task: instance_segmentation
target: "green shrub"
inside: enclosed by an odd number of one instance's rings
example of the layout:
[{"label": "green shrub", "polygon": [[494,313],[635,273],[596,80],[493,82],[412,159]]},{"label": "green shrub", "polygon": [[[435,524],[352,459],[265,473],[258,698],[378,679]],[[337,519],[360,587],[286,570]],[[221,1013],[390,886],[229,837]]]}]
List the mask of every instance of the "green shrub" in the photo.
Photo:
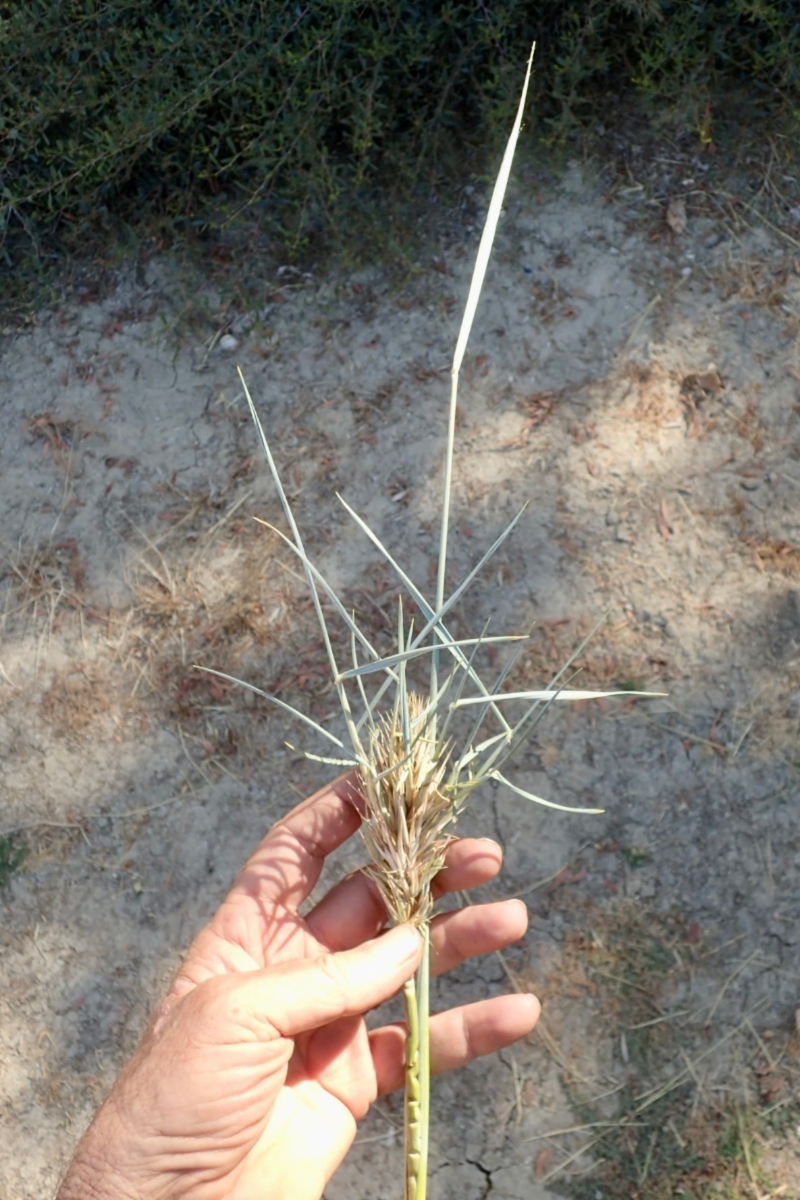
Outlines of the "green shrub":
[{"label": "green shrub", "polygon": [[468,143],[492,145],[494,128],[507,126],[529,42],[537,36],[536,117],[556,137],[629,89],[696,116],[720,86],[750,87],[774,107],[796,105],[800,78],[796,50],[800,37],[797,0],[495,0],[484,3],[327,0],[7,0],[0,11],[0,222],[6,231],[125,204],[191,215],[198,197],[221,190],[264,204],[273,225],[287,231],[313,220],[324,222],[342,194],[388,180],[411,185]]}]

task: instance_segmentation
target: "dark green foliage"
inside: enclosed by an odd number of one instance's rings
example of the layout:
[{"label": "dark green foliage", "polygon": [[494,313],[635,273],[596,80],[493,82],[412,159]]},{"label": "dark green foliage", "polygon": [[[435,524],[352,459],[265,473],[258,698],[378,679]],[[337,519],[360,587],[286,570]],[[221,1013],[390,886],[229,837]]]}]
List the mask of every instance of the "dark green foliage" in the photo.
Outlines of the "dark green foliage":
[{"label": "dark green foliage", "polygon": [[0,233],[117,206],[191,216],[199,196],[238,195],[241,202],[261,202],[269,225],[286,233],[326,223],[340,196],[383,183],[412,185],[468,143],[491,146],[498,130],[506,131],[531,39],[539,39],[535,80],[537,124],[559,136],[629,89],[684,112],[708,138],[705,107],[719,86],[757,88],[771,106],[790,108],[798,100],[800,17],[796,0],[497,0],[485,3],[319,0],[9,0],[0,12]]},{"label": "dark green foliage", "polygon": [[[438,140],[480,121],[484,92],[499,93],[503,43],[524,7],[515,0],[493,5],[491,14],[467,17],[468,4],[404,4],[391,0],[365,5],[346,0],[318,0],[300,5],[272,0],[163,0],[33,0],[15,5],[0,27],[1,60],[8,66],[0,82],[0,172],[7,215],[78,214],[83,206],[105,202],[126,186],[161,195],[166,208],[179,211],[199,188],[211,191],[234,180],[256,198],[271,194],[279,202],[328,207],[342,187],[361,184],[382,164],[410,166],[436,152]],[[525,54],[517,49],[518,68]]]},{"label": "dark green foliage", "polygon": [[13,873],[20,868],[28,854],[28,848],[22,844],[12,835],[0,836],[0,887],[4,886],[8,881]]}]

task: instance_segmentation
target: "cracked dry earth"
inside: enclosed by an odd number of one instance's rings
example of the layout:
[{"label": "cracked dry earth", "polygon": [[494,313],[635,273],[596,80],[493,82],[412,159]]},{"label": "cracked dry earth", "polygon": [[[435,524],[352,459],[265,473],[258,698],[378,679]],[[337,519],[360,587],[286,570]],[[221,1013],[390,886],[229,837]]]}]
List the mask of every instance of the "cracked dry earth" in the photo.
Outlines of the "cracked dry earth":
[{"label": "cracked dry earth", "polygon": [[[508,684],[542,686],[608,609],[611,615],[577,660],[585,682],[666,692],[661,700],[612,702],[553,714],[513,767],[516,784],[567,805],[603,805],[603,816],[562,815],[488,788],[472,801],[461,828],[496,836],[505,847],[505,870],[486,896],[524,895],[530,909],[528,936],[502,955],[468,963],[433,985],[437,1007],[518,986],[537,988],[545,1010],[538,1034],[434,1085],[431,1200],[542,1200],[565,1188],[582,1197],[643,1196],[669,1153],[691,1153],[687,1121],[714,1120],[727,1104],[793,1113],[797,1089],[800,908],[800,283],[796,240],[700,204],[683,165],[650,203],[635,187],[612,194],[576,167],[546,185],[521,182],[507,207],[471,340],[460,400],[451,571],[455,584],[526,501],[522,522],[468,594],[453,623],[462,637],[491,617],[493,633],[534,629]],[[252,309],[239,312],[211,280],[188,281],[167,258],[141,258],[5,337],[0,365],[0,520],[3,629],[0,653],[1,832],[29,856],[0,890],[0,1196],[28,1200],[51,1194],[80,1132],[128,1053],[192,935],[219,902],[238,865],[272,820],[325,779],[324,769],[285,745],[301,737],[290,721],[246,694],[191,671],[195,661],[243,675],[336,728],[337,716],[309,606],[289,555],[251,516],[279,517],[234,370],[241,364],[270,436],[300,524],[322,569],[377,638],[392,627],[396,588],[389,571],[334,499],[339,490],[424,588],[432,589],[449,364],[476,246],[475,218],[465,215],[411,282],[398,287],[381,268],[325,279],[272,268]],[[400,1195],[402,1099],[395,1095],[376,1105],[327,1199]],[[760,1157],[776,1195],[800,1196],[800,1138],[792,1121],[761,1135]],[[633,1182],[614,1191],[610,1146],[597,1133],[627,1120],[640,1141]],[[331,879],[364,857],[356,842],[331,865]],[[664,220],[675,197],[683,202],[686,222]]]}]

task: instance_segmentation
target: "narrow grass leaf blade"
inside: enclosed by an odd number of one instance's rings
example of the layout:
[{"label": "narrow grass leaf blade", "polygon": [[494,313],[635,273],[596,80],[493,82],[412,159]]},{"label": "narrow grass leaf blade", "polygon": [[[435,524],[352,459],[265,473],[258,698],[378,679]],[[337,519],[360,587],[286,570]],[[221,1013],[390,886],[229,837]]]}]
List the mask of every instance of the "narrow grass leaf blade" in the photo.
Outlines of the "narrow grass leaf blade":
[{"label": "narrow grass leaf blade", "polygon": [[[434,629],[439,633],[438,626],[443,617],[451,610],[486,564],[507,539],[513,531],[527,508],[527,501],[504,530],[484,554],[477,564],[444,603],[438,606],[437,611],[433,613],[428,623],[417,636],[417,640],[421,639]],[[452,645],[451,641],[445,645]]]},{"label": "narrow grass leaf blade", "polygon": [[488,777],[502,784],[518,795],[540,805],[563,812],[598,815],[606,811],[599,808],[581,808],[561,805],[544,799],[513,784],[498,771],[491,771]]},{"label": "narrow grass leaf blade", "polygon": [[[457,687],[456,699],[461,698],[468,678],[472,677],[476,674],[473,665],[480,643],[480,641],[473,650],[466,666],[463,671]],[[452,720],[454,710],[449,705],[440,735],[443,740],[447,737],[449,726]],[[501,722],[506,737],[510,734],[510,725],[503,718]],[[465,745],[469,746],[473,740],[474,734],[466,740]],[[482,638],[486,631],[489,623],[487,619],[482,632]],[[432,682],[432,687],[436,682],[435,673]],[[482,691],[487,694],[485,687],[482,687]],[[499,714],[501,710],[494,710]],[[515,658],[517,651],[513,657]]]},{"label": "narrow grass leaf blade", "polygon": [[[364,716],[368,725],[371,730],[375,730],[375,725],[372,714],[372,709],[360,674],[357,678],[357,684],[362,702]],[[358,659],[356,635],[354,629],[351,629],[351,651],[354,667],[354,669],[358,669],[360,665]]]},{"label": "narrow grass leaf blade", "polygon": [[285,744],[288,748],[296,753],[300,753],[307,759],[324,764],[340,767],[356,768],[360,766],[359,762],[354,759],[346,759],[330,757],[318,755],[298,747],[287,741]]},{"label": "narrow grass leaf blade", "polygon": [[243,687],[260,696],[274,705],[292,715],[340,748],[344,749],[344,744],[340,739],[297,709],[254,685],[248,682],[211,668],[197,664],[193,664],[193,668]]},{"label": "narrow grass leaf blade", "polygon": [[256,521],[277,535],[284,543],[301,561],[306,568],[311,571],[314,578],[333,605],[337,612],[352,634],[356,636],[368,653],[375,659],[380,659],[380,654],[371,644],[344,606],[333,588],[314,564],[300,548],[278,528],[260,518],[255,517]]},{"label": "narrow grass leaf blade", "polygon": [[[453,460],[457,403],[458,377],[474,320],[501,212],[522,121],[535,49],[535,42],[531,50],[516,116],[494,187],[479,247],[451,368],[451,388],[446,451],[437,586],[437,609],[443,604],[445,586]],[[434,675],[437,666],[434,659]]]},{"label": "narrow grass leaf blade", "polygon": [[524,82],[516,116],[494,187],[473,273],[471,284],[454,355],[452,371],[456,374],[460,370],[476,311],[505,195],[523,117],[535,48],[535,42],[528,60]]},{"label": "narrow grass leaf blade", "polygon": [[[344,680],[357,677],[376,673],[434,652],[436,647],[429,645],[407,650],[403,652],[382,658],[372,663],[362,664],[342,672],[340,678]],[[478,646],[491,643],[495,644],[524,640],[525,635],[498,635],[493,637],[461,639],[447,643],[448,648],[472,646]]]},{"label": "narrow grass leaf blade", "polygon": [[267,439],[241,369],[239,367],[238,372],[250,412],[266,457],[273,480],[295,540],[295,544],[301,558],[327,655],[338,697],[354,750],[359,757],[364,757],[363,749],[359,743],[358,734],[351,710],[348,697],[342,684],[338,681],[339,671],[311,565],[305,550],[300,532],[284,489]]},{"label": "narrow grass leaf blade", "polygon": [[[620,696],[661,697],[666,693],[661,693],[627,690],[601,691],[564,689],[549,689],[492,694],[493,702],[504,702],[510,700],[543,701],[557,701],[575,702]],[[453,701],[451,707],[459,708],[486,703],[486,698],[479,696],[472,696]]]},{"label": "narrow grass leaf blade", "polygon": [[[523,648],[522,643],[515,651],[499,675],[491,689],[490,697],[497,695],[505,680],[515,664]],[[477,737],[490,706],[490,699],[487,698],[484,706],[475,719],[471,730],[465,744],[471,747]],[[448,714],[446,720],[446,727],[451,718],[453,709]],[[508,730],[505,736],[509,739],[512,735]],[[524,641],[528,640],[529,635],[525,635]],[[463,765],[463,760],[459,767]]]},{"label": "narrow grass leaf blade", "polygon": [[[386,558],[428,619],[427,623],[415,638],[413,646],[420,643],[433,629],[446,648],[451,649],[454,641],[441,622],[446,613],[455,605],[477,575],[510,535],[525,511],[527,504],[522,507],[501,534],[484,554],[479,562],[443,605],[434,612],[376,535],[340,495],[340,501],[356,522]],[[469,668],[471,677],[483,696],[488,696],[489,692],[476,672]],[[467,669],[467,661],[458,648],[450,650],[458,660],[461,666]],[[502,724],[506,724],[505,719],[500,712],[492,707]]]}]

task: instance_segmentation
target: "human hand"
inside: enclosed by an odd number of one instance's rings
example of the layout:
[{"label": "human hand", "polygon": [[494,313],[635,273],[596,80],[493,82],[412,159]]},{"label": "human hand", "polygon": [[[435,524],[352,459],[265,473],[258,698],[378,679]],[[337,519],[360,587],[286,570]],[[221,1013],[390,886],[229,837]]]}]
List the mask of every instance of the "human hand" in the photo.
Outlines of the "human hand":
[{"label": "human hand", "polygon": [[[413,973],[421,959],[421,937],[408,925],[382,933],[387,915],[374,884],[361,871],[345,878],[302,917],[297,911],[320,877],[325,857],[358,829],[360,819],[353,776],[345,776],[303,803],[271,829],[243,869],[222,906],[195,941],[134,1056],[121,1075],[80,1144],[57,1200],[179,1200],[264,1200],[317,1200],[354,1139],[356,1124],[378,1095],[402,1086],[405,1028],[399,1023],[368,1032],[363,1014],[395,993]],[[430,1029],[432,1070],[444,1071],[507,1045],[532,1029],[540,1009],[534,996],[510,994],[434,1015]],[[493,951],[521,937],[528,917],[521,901],[507,901],[471,907],[435,917],[431,926],[431,971],[440,974],[472,955]],[[436,895],[486,882],[500,870],[501,847],[487,840],[463,839],[452,842],[434,888]]]}]

